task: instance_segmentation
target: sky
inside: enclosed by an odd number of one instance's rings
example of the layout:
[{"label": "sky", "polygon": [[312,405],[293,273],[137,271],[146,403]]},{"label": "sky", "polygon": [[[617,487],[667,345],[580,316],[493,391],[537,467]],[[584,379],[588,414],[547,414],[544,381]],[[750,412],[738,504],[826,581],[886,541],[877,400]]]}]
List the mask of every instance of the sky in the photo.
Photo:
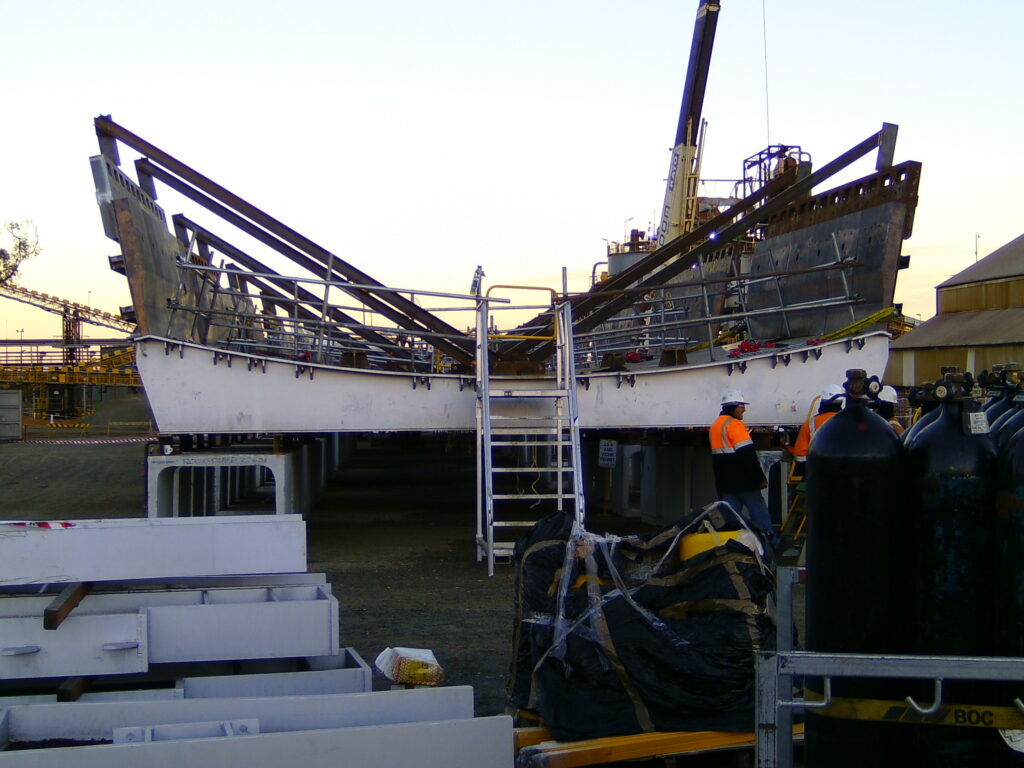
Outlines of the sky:
[{"label": "sky", "polygon": [[[477,264],[491,283],[561,285],[561,267],[567,268],[570,290],[586,290],[595,264],[605,259],[605,240],[621,240],[631,227],[647,228],[660,208],[698,0],[373,0],[177,0],[173,3],[144,0],[0,0],[5,107],[0,129],[5,156],[0,183],[0,221],[34,221],[43,253],[23,266],[20,285],[113,312],[130,301],[126,281],[106,264],[119,247],[103,235],[87,159],[98,152],[92,119],[104,113],[389,286],[467,293]],[[723,0],[703,111],[708,123],[702,174],[710,178],[739,178],[743,160],[770,143],[799,144],[821,166],[890,122],[900,126],[895,159],[924,163],[913,237],[903,245],[912,266],[900,274],[896,298],[909,314],[926,319],[934,313],[934,286],[1024,231],[1014,190],[1024,171],[1019,143],[1023,65],[1017,54],[1024,2],[999,0],[979,5],[948,1]],[[0,338],[53,338],[60,335],[60,317],[0,298]],[[169,214],[197,210],[163,191],[158,201]],[[834,180],[849,180],[873,171],[873,155]],[[104,328],[86,328],[92,338],[116,335]]]}]

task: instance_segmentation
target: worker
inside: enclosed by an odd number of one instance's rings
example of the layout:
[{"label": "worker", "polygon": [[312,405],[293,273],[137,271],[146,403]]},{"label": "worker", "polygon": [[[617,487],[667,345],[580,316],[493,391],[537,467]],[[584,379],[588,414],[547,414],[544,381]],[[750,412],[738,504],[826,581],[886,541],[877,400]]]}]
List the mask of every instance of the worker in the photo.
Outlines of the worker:
[{"label": "worker", "polygon": [[709,435],[712,452],[712,465],[719,499],[729,504],[738,514],[743,514],[751,526],[763,536],[766,542],[774,546],[776,540],[767,506],[761,492],[768,484],[757,455],[749,432],[742,419],[748,402],[737,389],[727,389],[722,397],[721,412],[710,428]]},{"label": "worker", "polygon": [[896,391],[892,386],[886,385],[880,390],[877,401],[876,413],[880,416],[885,419],[898,435],[902,435],[904,428],[900,422],[895,416],[895,407],[898,401],[898,397]]},{"label": "worker", "polygon": [[816,415],[807,419],[801,427],[795,445],[787,447],[799,466],[795,468],[795,474],[802,478],[807,453],[812,439],[823,424],[842,409],[842,388],[835,384],[829,384],[822,390]]}]

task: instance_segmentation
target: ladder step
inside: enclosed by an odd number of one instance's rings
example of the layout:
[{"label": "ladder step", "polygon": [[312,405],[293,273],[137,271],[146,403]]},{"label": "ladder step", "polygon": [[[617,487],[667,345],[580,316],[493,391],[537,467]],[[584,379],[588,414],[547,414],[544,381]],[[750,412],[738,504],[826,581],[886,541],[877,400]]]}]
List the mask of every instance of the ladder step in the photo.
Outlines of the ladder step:
[{"label": "ladder step", "polygon": [[556,436],[563,431],[567,431],[567,428],[549,427],[529,427],[523,426],[519,427],[505,426],[492,426],[490,430],[492,434],[505,435],[549,435]]},{"label": "ladder step", "polygon": [[572,491],[560,494],[493,494],[492,497],[495,500],[554,500],[558,499],[571,500],[575,497]]},{"label": "ladder step", "polygon": [[[537,521],[494,521],[492,525],[496,528],[530,528],[534,526]],[[495,542],[496,545],[505,542]],[[507,543],[511,544],[514,542],[509,542]]]},{"label": "ladder step", "polygon": [[[560,422],[569,422],[568,416],[560,416],[556,414],[538,414],[518,416],[510,416],[494,415],[492,412],[491,417],[492,427],[495,422],[521,422],[519,423],[528,422],[547,422],[551,423]],[[568,424],[566,424],[565,429],[568,429]]]},{"label": "ladder step", "polygon": [[547,397],[551,398],[566,397],[568,393],[565,389],[492,389],[488,394],[492,399],[509,398],[543,398]]},{"label": "ladder step", "polygon": [[526,446],[570,446],[572,441],[563,440],[541,441],[495,441],[491,440],[491,447]]},{"label": "ladder step", "polygon": [[573,472],[574,468],[570,466],[564,467],[492,467],[492,473],[527,473],[531,474],[544,473],[562,473]]}]

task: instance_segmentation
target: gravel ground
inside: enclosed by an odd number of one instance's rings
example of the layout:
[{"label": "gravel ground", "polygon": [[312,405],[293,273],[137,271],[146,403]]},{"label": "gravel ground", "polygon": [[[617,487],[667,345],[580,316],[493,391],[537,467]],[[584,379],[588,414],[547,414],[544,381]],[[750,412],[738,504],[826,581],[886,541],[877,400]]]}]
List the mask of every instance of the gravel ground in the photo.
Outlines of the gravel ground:
[{"label": "gravel ground", "polygon": [[[471,442],[447,441],[442,437],[407,436],[363,444],[327,488],[308,516],[308,570],[325,573],[340,603],[342,641],[371,662],[387,646],[431,648],[445,671],[445,684],[474,686],[478,715],[503,714],[510,657],[513,608],[513,578],[511,566],[501,565],[492,579],[474,558],[475,459],[467,449]],[[0,519],[61,519],[145,516],[143,443],[59,445],[52,442],[0,443]],[[99,424],[109,420],[146,420],[148,412],[143,398],[117,400],[107,412],[102,405],[94,421]],[[678,762],[682,765],[746,765],[747,755],[722,755]],[[592,520],[591,529],[626,533],[630,521]],[[375,685],[383,688],[387,682],[377,677]]]}]

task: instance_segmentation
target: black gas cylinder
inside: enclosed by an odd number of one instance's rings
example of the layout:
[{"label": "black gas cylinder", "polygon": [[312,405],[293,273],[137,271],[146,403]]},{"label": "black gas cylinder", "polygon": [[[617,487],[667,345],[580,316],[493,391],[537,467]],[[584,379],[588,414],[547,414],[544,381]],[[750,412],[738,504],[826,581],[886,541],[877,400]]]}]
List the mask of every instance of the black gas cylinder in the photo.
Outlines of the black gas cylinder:
[{"label": "black gas cylinder", "polygon": [[[992,596],[994,584],[993,508],[996,453],[985,416],[963,389],[963,374],[948,374],[934,392],[942,404],[939,417],[908,446],[915,510],[914,546],[917,550],[915,630],[914,650],[918,654],[964,656],[990,655],[992,648]],[[956,765],[981,768],[990,764],[997,734],[993,729],[954,728],[922,726],[917,739],[917,764],[924,766]],[[984,703],[986,688],[974,683],[947,683],[942,700],[951,703]],[[925,686],[918,693],[930,702],[931,686]]]},{"label": "black gas cylinder", "polygon": [[[864,371],[851,369],[845,386],[847,406],[818,429],[807,456],[807,647],[810,651],[848,653],[909,653],[912,646],[911,624],[907,620],[913,608],[911,545],[912,519],[904,491],[907,486],[906,453],[899,439],[887,422],[867,408],[868,383]],[[912,730],[901,724],[840,719],[808,710],[806,721],[806,765],[810,768],[907,766],[912,756]],[[885,682],[833,679],[833,696],[876,699],[901,698],[909,692]]]},{"label": "black gas cylinder", "polygon": [[[999,451],[996,486],[995,525],[994,642],[993,655],[1024,657],[1024,568],[1020,567],[1024,560],[1024,431],[1019,430],[1007,440]],[[1024,700],[1024,684],[1006,683],[996,687],[993,704],[1012,707],[1015,697]],[[1024,764],[1024,756],[1001,745],[997,747],[997,766]]]},{"label": "black gas cylinder", "polygon": [[1013,407],[1006,412],[991,424],[990,431],[996,446],[997,452],[1002,450],[1009,441],[1024,425],[1024,394],[1017,394],[1014,399]]},{"label": "black gas cylinder", "polygon": [[1017,384],[1019,380],[1019,365],[1015,363],[1009,363],[999,367],[998,372],[983,378],[979,375],[979,383],[988,388],[988,393],[992,397],[984,404],[983,408],[990,424],[994,423],[997,419],[1013,407],[1014,399],[1017,393]]},{"label": "black gas cylinder", "polygon": [[938,415],[939,404],[934,395],[934,382],[924,382],[917,396],[917,405],[920,409],[920,414],[917,419],[902,435],[902,440],[905,446],[924,428],[930,424]]}]

